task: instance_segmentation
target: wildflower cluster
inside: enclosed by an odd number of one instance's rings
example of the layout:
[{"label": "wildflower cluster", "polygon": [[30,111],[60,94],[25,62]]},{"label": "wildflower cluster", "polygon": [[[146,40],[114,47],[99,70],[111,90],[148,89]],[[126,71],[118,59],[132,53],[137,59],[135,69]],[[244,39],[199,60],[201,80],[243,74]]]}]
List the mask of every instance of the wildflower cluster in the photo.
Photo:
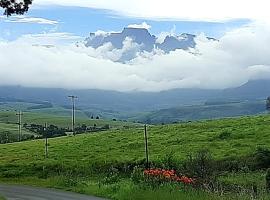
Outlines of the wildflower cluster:
[{"label": "wildflower cluster", "polygon": [[161,180],[173,181],[177,182],[181,182],[185,184],[192,184],[194,183],[194,179],[184,176],[178,176],[175,171],[176,170],[172,170],[156,169],[150,169],[148,170],[144,170],[144,175],[150,178],[155,178]]}]

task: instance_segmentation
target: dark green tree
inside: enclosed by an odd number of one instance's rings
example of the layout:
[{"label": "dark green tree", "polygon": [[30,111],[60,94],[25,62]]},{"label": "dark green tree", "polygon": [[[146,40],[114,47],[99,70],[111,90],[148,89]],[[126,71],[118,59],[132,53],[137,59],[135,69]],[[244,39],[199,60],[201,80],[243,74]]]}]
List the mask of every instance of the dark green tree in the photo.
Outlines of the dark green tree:
[{"label": "dark green tree", "polygon": [[1,6],[4,10],[4,14],[8,16],[12,15],[13,14],[17,14],[21,15],[27,12],[29,8],[30,5],[32,4],[33,0],[0,0],[0,8]]}]

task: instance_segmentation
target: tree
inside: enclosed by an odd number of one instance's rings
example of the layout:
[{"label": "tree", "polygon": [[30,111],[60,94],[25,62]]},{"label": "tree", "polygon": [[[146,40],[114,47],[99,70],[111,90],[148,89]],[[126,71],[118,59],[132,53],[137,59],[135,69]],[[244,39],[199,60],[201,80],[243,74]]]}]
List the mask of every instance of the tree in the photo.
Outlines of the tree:
[{"label": "tree", "polygon": [[0,8],[1,6],[4,10],[4,14],[8,16],[12,15],[13,14],[19,14],[21,15],[27,12],[29,8],[30,5],[32,4],[33,0],[0,0]]},{"label": "tree", "polygon": [[266,108],[269,112],[270,110],[270,97],[268,97],[266,101]]}]

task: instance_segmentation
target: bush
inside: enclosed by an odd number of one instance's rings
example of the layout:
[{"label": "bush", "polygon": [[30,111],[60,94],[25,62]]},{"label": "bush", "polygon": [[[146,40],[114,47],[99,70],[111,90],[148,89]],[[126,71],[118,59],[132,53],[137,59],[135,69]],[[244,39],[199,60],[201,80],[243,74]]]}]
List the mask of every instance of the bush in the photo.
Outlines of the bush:
[{"label": "bush", "polygon": [[270,169],[268,169],[266,173],[266,189],[269,193],[270,191]]},{"label": "bush", "polygon": [[204,181],[202,182],[208,181],[212,179],[214,174],[214,161],[209,151],[207,150],[201,150],[197,152],[195,156],[190,155],[188,158],[188,159],[184,164],[183,166],[188,175],[192,177],[195,177],[201,181]]},{"label": "bush", "polygon": [[229,139],[231,136],[231,132],[230,132],[227,130],[223,130],[218,136],[218,138],[222,140]]},{"label": "bush", "polygon": [[141,183],[144,179],[143,169],[137,166],[135,166],[131,175],[131,180],[136,183]]},{"label": "bush", "polygon": [[161,161],[163,170],[164,169],[176,169],[177,167],[177,162],[176,160],[173,152],[169,152],[171,153],[168,153],[164,156],[162,160]]},{"label": "bush", "polygon": [[107,185],[115,183],[119,181],[120,179],[120,175],[118,169],[117,169],[113,167],[109,170],[109,172],[108,173],[102,181],[102,184]]},{"label": "bush", "polygon": [[257,170],[258,169],[265,169],[270,168],[270,150],[268,148],[262,147],[258,147],[254,155],[254,162],[255,162],[254,164]]}]

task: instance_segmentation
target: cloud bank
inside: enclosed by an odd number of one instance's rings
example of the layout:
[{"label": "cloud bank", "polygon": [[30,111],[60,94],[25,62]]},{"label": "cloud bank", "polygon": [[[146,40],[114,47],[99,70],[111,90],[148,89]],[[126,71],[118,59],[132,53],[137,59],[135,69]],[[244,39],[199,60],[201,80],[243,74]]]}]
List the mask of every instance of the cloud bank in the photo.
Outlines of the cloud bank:
[{"label": "cloud bank", "polygon": [[141,23],[143,24],[132,24],[128,25],[128,28],[143,28],[148,30],[152,27],[150,25],[145,22]]},{"label": "cloud bank", "polygon": [[[270,27],[263,24],[251,24],[250,26],[244,27],[227,33],[218,41],[208,41],[203,34],[196,38],[197,45],[195,49],[190,49],[190,51],[178,50],[165,54],[157,49],[149,53],[137,53],[135,59],[126,64],[113,62],[129,52],[136,53],[136,46],[129,37],[126,39],[123,49],[115,49],[108,43],[97,49],[87,48],[82,45],[60,45],[49,48],[42,46],[32,45],[36,43],[31,41],[30,35],[27,40],[21,39],[11,42],[0,41],[0,85],[17,85],[41,87],[49,87],[83,89],[101,89],[123,91],[158,91],[179,88],[204,88],[213,89],[235,87],[245,83],[249,80],[270,78],[270,34]],[[35,40],[34,35],[31,39]],[[46,44],[50,44],[47,40]]]},{"label": "cloud bank", "polygon": [[40,24],[53,25],[57,25],[58,23],[58,21],[46,19],[44,18],[31,17],[21,16],[11,16],[13,17],[5,18],[3,16],[3,19],[5,19],[5,22],[14,23],[29,23]]},{"label": "cloud bank", "polygon": [[269,20],[269,0],[236,0],[206,0],[202,1],[194,0],[169,0],[165,1],[147,0],[130,0],[126,1],[120,0],[67,0],[35,0],[34,4],[38,6],[43,5],[50,5],[73,6],[85,7],[112,10],[121,15],[143,18],[158,19],[164,19],[200,21],[224,21],[234,19],[242,19]]}]

